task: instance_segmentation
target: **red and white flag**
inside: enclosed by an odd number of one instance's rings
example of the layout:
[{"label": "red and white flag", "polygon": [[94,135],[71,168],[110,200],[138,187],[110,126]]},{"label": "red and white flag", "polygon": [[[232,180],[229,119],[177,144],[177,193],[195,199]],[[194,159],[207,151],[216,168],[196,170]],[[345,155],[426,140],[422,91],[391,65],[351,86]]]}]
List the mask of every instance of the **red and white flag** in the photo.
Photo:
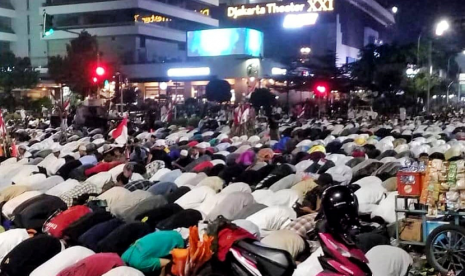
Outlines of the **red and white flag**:
[{"label": "red and white flag", "polygon": [[127,120],[128,122],[127,117],[124,117],[123,119],[116,129],[112,132],[112,136],[115,140],[116,145],[117,144],[124,145],[127,143],[128,137]]},{"label": "red and white flag", "polygon": [[63,105],[63,109],[67,111],[69,110],[70,106],[70,100],[66,100]]},{"label": "red and white flag", "polygon": [[6,135],[6,127],[4,122],[2,113],[0,111],[0,133],[4,138]]}]

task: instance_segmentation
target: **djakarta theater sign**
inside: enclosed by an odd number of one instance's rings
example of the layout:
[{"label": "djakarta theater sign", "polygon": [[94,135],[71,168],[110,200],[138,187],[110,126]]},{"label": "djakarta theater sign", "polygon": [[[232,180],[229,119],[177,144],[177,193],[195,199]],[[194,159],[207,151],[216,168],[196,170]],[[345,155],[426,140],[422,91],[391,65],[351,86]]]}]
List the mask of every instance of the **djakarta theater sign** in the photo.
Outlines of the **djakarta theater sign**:
[{"label": "djakarta theater sign", "polygon": [[246,17],[250,17],[268,15],[278,14],[301,13],[312,13],[334,11],[334,0],[309,0],[305,3],[294,3],[296,2],[284,3],[280,2],[274,3],[268,3],[253,5],[228,6],[227,10],[227,16],[230,18],[237,19]]}]

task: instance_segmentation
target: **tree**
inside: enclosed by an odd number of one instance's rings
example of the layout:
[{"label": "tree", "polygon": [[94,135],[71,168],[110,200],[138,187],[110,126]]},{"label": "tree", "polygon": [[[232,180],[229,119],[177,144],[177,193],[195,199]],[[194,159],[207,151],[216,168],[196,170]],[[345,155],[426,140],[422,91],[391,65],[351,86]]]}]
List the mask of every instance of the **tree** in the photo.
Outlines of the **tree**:
[{"label": "tree", "polygon": [[29,58],[23,58],[17,57],[12,53],[10,52],[0,53],[0,89],[3,90],[4,94],[2,98],[2,103],[10,109],[13,109],[15,104],[13,95],[11,93],[13,89],[28,89],[32,88],[36,86],[39,80],[39,76],[37,72],[32,68],[31,63]]},{"label": "tree", "polygon": [[207,84],[206,89],[206,97],[208,101],[211,101],[221,103],[230,101],[232,96],[231,89],[231,85],[225,80],[212,80]]},{"label": "tree", "polygon": [[98,50],[98,43],[95,37],[91,36],[87,31],[82,31],[78,37],[70,41],[70,44],[67,45],[67,53],[66,57],[56,56],[49,58],[49,73],[52,79],[57,83],[65,83],[70,87],[71,91],[78,93],[82,95],[86,95],[94,85],[92,82],[93,71],[96,66],[99,53]]}]

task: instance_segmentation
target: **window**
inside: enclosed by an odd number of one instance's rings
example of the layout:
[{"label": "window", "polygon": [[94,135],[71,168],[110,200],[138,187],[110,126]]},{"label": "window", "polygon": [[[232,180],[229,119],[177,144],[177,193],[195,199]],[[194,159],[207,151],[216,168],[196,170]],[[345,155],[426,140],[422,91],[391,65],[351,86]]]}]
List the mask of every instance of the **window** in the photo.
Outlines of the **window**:
[{"label": "window", "polygon": [[31,56],[31,41],[32,40],[28,39],[28,53],[29,59]]},{"label": "window", "polygon": [[[29,36],[31,32],[30,27],[30,17],[28,14],[27,19],[27,30]],[[29,1],[28,2],[29,4]]]},{"label": "window", "polygon": [[27,10],[30,10],[30,0],[27,0]]},{"label": "window", "polygon": [[355,58],[350,57],[346,57],[346,64],[350,64],[357,61]]},{"label": "window", "polygon": [[140,37],[140,46],[141,48],[145,48],[146,46],[146,38],[144,37]]}]

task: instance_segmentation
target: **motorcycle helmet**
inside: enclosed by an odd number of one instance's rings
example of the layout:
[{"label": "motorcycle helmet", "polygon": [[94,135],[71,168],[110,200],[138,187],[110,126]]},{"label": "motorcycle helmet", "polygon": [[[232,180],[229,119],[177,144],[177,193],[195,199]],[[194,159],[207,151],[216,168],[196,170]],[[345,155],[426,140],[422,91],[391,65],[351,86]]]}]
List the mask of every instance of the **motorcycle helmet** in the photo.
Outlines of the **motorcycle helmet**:
[{"label": "motorcycle helmet", "polygon": [[339,185],[335,186],[332,186],[325,190],[322,196],[321,203],[321,207],[328,227],[332,233],[342,237],[348,242],[350,242],[350,237],[353,230],[358,228],[359,224],[358,209],[358,202],[356,197],[352,191],[346,186]]}]

